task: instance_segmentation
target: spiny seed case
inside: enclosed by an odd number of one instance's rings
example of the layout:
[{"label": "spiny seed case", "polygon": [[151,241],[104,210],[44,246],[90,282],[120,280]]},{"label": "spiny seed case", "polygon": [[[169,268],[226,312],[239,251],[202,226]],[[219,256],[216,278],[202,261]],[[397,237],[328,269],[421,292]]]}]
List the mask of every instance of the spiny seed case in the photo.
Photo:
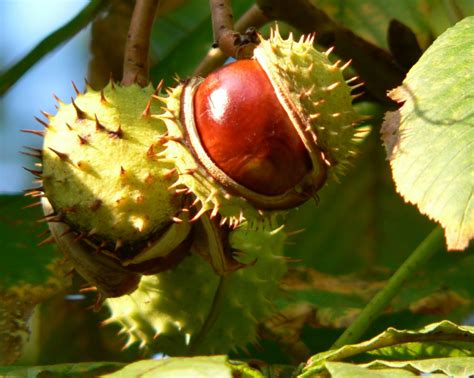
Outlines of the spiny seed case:
[{"label": "spiny seed case", "polygon": [[52,206],[53,211],[45,216],[47,222],[65,222],[75,234],[77,239],[83,239],[102,253],[117,259],[124,266],[133,266],[158,257],[164,257],[181,244],[188,234],[191,226],[186,222],[177,223],[173,220],[180,216],[185,219],[186,215],[181,214],[183,198],[168,189],[176,180],[172,162],[160,160],[158,156],[163,149],[162,138],[166,131],[164,124],[149,114],[155,106],[152,100],[153,91],[152,87],[142,88],[138,86],[121,87],[112,83],[99,93],[89,88],[84,94],[77,92],[77,98],[66,104],[59,100],[58,112],[54,117],[48,114],[42,154],[42,171],[39,175],[43,185],[42,190]]},{"label": "spiny seed case", "polygon": [[257,323],[276,311],[273,302],[279,294],[279,282],[286,270],[286,264],[283,255],[283,246],[286,236],[281,228],[271,231],[267,229],[249,230],[245,224],[231,233],[229,241],[233,249],[239,252],[239,260],[250,265],[232,273],[223,279],[213,272],[209,264],[196,254],[187,257],[174,269],[152,276],[143,277],[138,290],[128,296],[107,299],[106,303],[111,312],[111,318],[105,322],[118,322],[128,338],[127,347],[137,341],[142,348],[147,347],[152,350],[174,355],[217,353],[226,353],[237,348],[243,348],[248,344],[257,341]]},{"label": "spiny seed case", "polygon": [[316,188],[321,187],[319,169],[326,170],[329,177],[334,177],[344,171],[350,157],[356,154],[355,146],[357,127],[362,117],[353,110],[351,92],[354,88],[349,86],[343,76],[343,70],[349,66],[350,61],[343,65],[338,61],[332,64],[329,58],[332,48],[322,54],[313,47],[314,36],[301,37],[299,42],[294,41],[291,35],[287,40],[282,39],[277,29],[268,40],[262,39],[260,44],[255,51],[255,57],[269,77],[282,104],[286,110],[311,156],[313,163],[313,178]]}]

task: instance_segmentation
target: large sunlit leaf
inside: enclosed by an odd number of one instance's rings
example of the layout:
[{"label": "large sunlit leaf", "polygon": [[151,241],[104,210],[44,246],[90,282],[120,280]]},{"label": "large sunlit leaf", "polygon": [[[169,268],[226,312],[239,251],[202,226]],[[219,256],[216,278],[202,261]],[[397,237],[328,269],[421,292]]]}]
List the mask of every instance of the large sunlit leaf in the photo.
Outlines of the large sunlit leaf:
[{"label": "large sunlit leaf", "polygon": [[[367,341],[351,345],[346,345],[340,348],[317,354],[310,359],[303,371],[302,377],[310,377],[325,371],[327,362],[335,362],[339,361],[350,362],[361,358],[373,360],[377,359],[401,361],[418,359],[422,361],[427,358],[434,357],[439,360],[439,366],[450,366],[453,370],[457,363],[448,364],[438,358],[451,357],[455,358],[470,357],[474,354],[474,327],[460,326],[448,321],[443,321],[438,323],[431,324],[418,330],[398,330],[394,328],[390,328],[377,336]],[[425,366],[433,366],[433,362],[427,362]],[[413,363],[408,361],[406,365]],[[387,367],[393,366],[387,363]]]},{"label": "large sunlit leaf", "polygon": [[474,235],[474,203],[473,199],[474,177],[474,73],[471,66],[474,59],[474,16],[465,19],[439,37],[410,71],[401,86],[391,92],[391,97],[404,105],[396,112],[387,113],[382,132],[397,189],[406,201],[417,205],[420,211],[441,224],[445,230],[448,250],[464,250]]}]

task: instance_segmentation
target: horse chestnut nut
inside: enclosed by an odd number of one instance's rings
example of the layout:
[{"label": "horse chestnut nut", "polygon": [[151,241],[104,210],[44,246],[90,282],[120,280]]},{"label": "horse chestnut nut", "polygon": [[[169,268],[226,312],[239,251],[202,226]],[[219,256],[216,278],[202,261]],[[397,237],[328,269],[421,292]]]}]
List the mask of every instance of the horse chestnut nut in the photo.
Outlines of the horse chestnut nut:
[{"label": "horse chestnut nut", "polygon": [[308,152],[278,99],[266,74],[255,60],[240,60],[224,67],[209,75],[198,88],[194,96],[194,117],[198,133],[204,148],[209,156],[217,166],[238,183],[256,192],[271,196],[282,194],[297,185],[311,169],[311,163]]}]

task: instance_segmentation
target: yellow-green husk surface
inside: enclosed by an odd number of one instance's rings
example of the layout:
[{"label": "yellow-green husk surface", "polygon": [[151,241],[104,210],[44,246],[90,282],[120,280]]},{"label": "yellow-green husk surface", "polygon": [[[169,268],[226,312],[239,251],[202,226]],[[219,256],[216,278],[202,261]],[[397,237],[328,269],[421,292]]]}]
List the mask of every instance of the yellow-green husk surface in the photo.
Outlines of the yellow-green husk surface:
[{"label": "yellow-green husk surface", "polygon": [[[261,38],[261,42],[254,52],[254,57],[260,64],[268,76],[281,103],[287,112],[309,152],[313,161],[313,168],[317,170],[318,164],[316,160],[321,152],[328,178],[335,178],[346,169],[351,156],[356,155],[356,146],[359,140],[357,127],[363,117],[355,111],[352,105],[353,97],[350,92],[354,89],[349,85],[353,80],[346,80],[343,75],[343,71],[348,67],[350,62],[342,66],[341,61],[331,62],[329,56],[332,49],[325,52],[321,52],[314,48],[314,35],[302,36],[299,41],[295,41],[291,34],[288,39],[283,39],[276,28],[268,39]],[[312,172],[317,176],[319,172]]]},{"label": "yellow-green husk surface", "polygon": [[111,83],[101,93],[88,88],[85,94],[79,94],[72,104],[59,103],[57,115],[49,117],[43,144],[43,169],[42,178],[45,195],[53,206],[57,218],[65,222],[77,233],[82,233],[98,243],[106,243],[109,249],[148,240],[152,234],[164,231],[173,223],[171,218],[177,215],[181,209],[179,198],[167,188],[177,179],[172,175],[173,163],[161,160],[158,155],[162,149],[160,138],[167,130],[162,122],[150,116],[149,111],[157,110],[157,102],[151,101],[154,91],[152,87],[141,88],[137,85],[122,87]]}]

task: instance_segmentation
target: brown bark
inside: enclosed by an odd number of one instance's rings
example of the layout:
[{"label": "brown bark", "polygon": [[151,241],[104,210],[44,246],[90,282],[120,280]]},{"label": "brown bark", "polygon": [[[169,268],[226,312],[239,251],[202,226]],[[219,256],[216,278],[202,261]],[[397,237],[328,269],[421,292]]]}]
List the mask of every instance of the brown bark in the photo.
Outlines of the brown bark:
[{"label": "brown bark", "polygon": [[137,0],[135,6],[130,24],[125,50],[122,84],[126,86],[135,83],[145,87],[149,82],[149,48],[151,31],[159,1],[160,0]]}]

